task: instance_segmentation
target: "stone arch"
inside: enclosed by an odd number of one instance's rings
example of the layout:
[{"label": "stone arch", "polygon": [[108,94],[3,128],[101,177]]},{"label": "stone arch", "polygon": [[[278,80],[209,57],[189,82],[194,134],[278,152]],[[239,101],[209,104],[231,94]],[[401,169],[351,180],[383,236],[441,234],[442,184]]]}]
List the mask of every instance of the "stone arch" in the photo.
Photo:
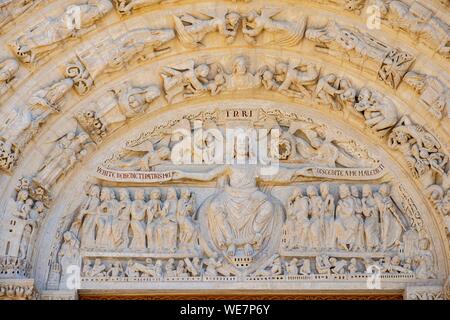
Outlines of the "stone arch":
[{"label": "stone arch", "polygon": [[[50,230],[58,225],[61,217],[73,215],[80,201],[75,198],[69,209],[60,204],[67,198],[64,192],[74,177],[88,168],[92,157],[106,151],[104,145],[120,143],[131,128],[140,127],[147,121],[154,121],[164,114],[185,113],[195,104],[220,106],[234,100],[238,103],[249,101],[247,97],[257,98],[262,103],[296,106],[299,112],[316,112],[326,119],[333,106],[343,111],[332,111],[333,121],[348,124],[342,130],[367,135],[367,143],[393,159],[393,171],[401,171],[409,190],[414,190],[409,209],[423,217],[431,234],[437,262],[438,279],[428,281],[432,292],[442,292],[442,285],[448,274],[448,190],[448,110],[447,74],[442,72],[448,64],[443,47],[429,49],[428,42],[417,49],[406,35],[408,30],[390,31],[383,25],[381,30],[367,30],[363,17],[352,11],[346,12],[331,4],[327,5],[303,4],[303,18],[282,11],[290,2],[282,3],[279,16],[276,11],[272,21],[278,22],[288,36],[282,51],[276,50],[276,41],[280,41],[279,35],[266,30],[256,37],[257,45],[253,46],[244,39],[240,29],[233,44],[228,47],[223,36],[214,32],[209,32],[203,40],[203,47],[193,49],[185,42],[191,39],[178,30],[167,33],[152,34],[154,29],[174,30],[172,16],[188,13],[203,21],[216,18],[206,18],[198,13],[223,12],[228,8],[241,14],[262,7],[259,3],[232,3],[226,0],[212,6],[207,0],[199,4],[181,1],[177,4],[150,6],[134,11],[128,16],[118,16],[112,7],[98,14],[95,31],[84,34],[77,40],[62,39],[62,49],[52,50],[43,59],[32,63],[25,61],[8,64],[12,77],[2,84],[7,90],[0,99],[2,105],[0,111],[6,120],[13,110],[24,108],[42,108],[49,114],[28,137],[5,149],[18,158],[8,164],[0,181],[3,191],[0,202],[3,213],[2,227],[7,226],[11,200],[17,201],[15,187],[22,177],[35,177],[56,144],[70,131],[83,132],[89,136],[91,144],[87,158],[74,166],[73,171],[57,177],[44,190],[55,199],[44,199],[38,194],[31,195],[35,202],[43,202],[46,206],[44,220],[34,238],[49,244]],[[339,18],[340,31],[352,30],[355,34],[376,37],[386,48],[386,55],[377,61],[377,54],[365,56],[366,64],[355,65],[355,60],[344,61],[344,56],[351,56],[351,52],[341,52],[338,58],[316,51],[324,44],[315,42],[311,32],[306,36],[308,30],[318,30],[325,27],[327,20],[337,20],[336,13]],[[108,48],[114,49],[133,40],[161,36],[170,48],[170,52],[147,57],[146,61],[134,61],[117,70],[105,70],[102,62],[109,58],[94,55],[96,49],[88,49],[103,39]],[[161,77],[165,67],[186,72],[203,64],[209,65],[207,80],[211,86],[199,94],[192,86],[182,93],[194,94],[193,98],[188,97],[167,102],[170,89]],[[36,248],[28,253],[29,272],[20,275],[35,280],[37,289],[49,295],[47,279],[56,248],[50,251]],[[392,123],[375,132],[366,128],[364,114],[354,110],[356,104],[364,104],[362,92],[367,87],[371,102],[384,108],[384,117],[393,116]],[[19,41],[20,29],[26,29],[30,9],[15,21],[7,23],[3,37],[5,45],[0,56],[11,60],[14,52],[10,41]],[[293,83],[282,91],[277,89],[286,82],[287,73],[282,80],[276,79],[276,64],[284,62],[304,85],[310,96],[301,97],[305,92]],[[380,73],[390,51],[398,55],[408,53],[413,57],[386,79]],[[253,85],[228,82],[233,73],[233,64],[237,57],[245,57],[246,73],[258,83]],[[119,98],[139,94],[148,98],[141,113],[123,109]],[[33,8],[52,16],[62,13],[70,1]],[[103,125],[100,131],[95,132],[85,117],[87,111],[94,111],[95,124]],[[119,114],[120,122],[101,123],[112,119],[100,113],[108,109]],[[74,76],[67,71],[67,65],[80,64],[85,73]],[[335,93],[325,92],[326,79],[331,73],[338,78],[328,85],[334,86]],[[87,93],[77,89],[80,77],[91,85]],[[393,143],[399,134],[407,135],[410,141]],[[338,95],[351,94],[354,88],[353,99],[349,104]],[[440,14],[435,18],[444,24],[448,16]],[[299,31],[301,18],[305,20],[304,31]],[[132,33],[139,28],[149,28],[143,33]],[[440,8],[438,3],[432,3],[430,9]],[[270,87],[269,80],[274,81],[275,87]],[[370,69],[371,62],[379,69]],[[414,154],[416,149],[426,155]],[[317,69],[307,69],[310,63]],[[24,286],[28,288],[30,280],[26,280]],[[56,241],[52,245],[58,247],[60,242]],[[2,236],[5,244],[9,237]],[[148,23],[152,17],[160,17]],[[120,87],[128,80],[128,86]],[[425,165],[418,160],[429,161]],[[389,114],[394,109],[396,116]],[[267,82],[262,84],[265,75]]]}]

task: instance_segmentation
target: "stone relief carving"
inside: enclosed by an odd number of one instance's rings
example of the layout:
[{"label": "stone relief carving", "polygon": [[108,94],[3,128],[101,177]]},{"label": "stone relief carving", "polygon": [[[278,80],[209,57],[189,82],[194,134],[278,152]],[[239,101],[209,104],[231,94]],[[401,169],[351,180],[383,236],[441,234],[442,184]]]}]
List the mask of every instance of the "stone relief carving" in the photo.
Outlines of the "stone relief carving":
[{"label": "stone relief carving", "polygon": [[2,162],[0,168],[4,170],[9,171],[13,168],[18,157],[20,150],[24,148],[27,143],[37,134],[41,126],[52,114],[60,112],[63,104],[63,98],[72,87],[73,83],[72,79],[63,79],[49,86],[34,92],[26,105],[15,107],[6,114],[4,123],[0,124],[0,151]]},{"label": "stone relief carving", "polygon": [[448,175],[447,171],[448,155],[442,151],[442,147],[438,140],[424,128],[414,123],[405,115],[395,127],[390,134],[388,143],[391,148],[400,150],[405,157],[411,169],[413,175],[421,180],[425,187],[435,184],[436,180],[443,177],[445,179]]},{"label": "stone relief carving", "polygon": [[[48,18],[27,30],[12,43],[10,45],[17,56],[23,63],[33,63],[58,47],[64,42],[70,38],[77,38],[95,28],[95,22],[107,14],[113,7],[109,0],[88,0],[86,3],[68,6],[61,16]],[[75,13],[78,15],[75,19]]]},{"label": "stone relief carving", "polygon": [[26,11],[39,3],[39,1],[33,0],[0,0],[0,28],[3,28],[6,24],[10,22],[14,19],[18,17]]},{"label": "stone relief carving", "polygon": [[360,14],[362,9],[364,8],[366,1],[367,0],[314,0],[312,1],[317,2],[321,4],[330,3],[343,9],[347,11],[354,12],[358,14]]},{"label": "stone relief carving", "polygon": [[49,153],[33,178],[33,181],[48,191],[57,181],[75,166],[80,160],[88,154],[89,146],[92,142],[88,134],[82,131],[80,132],[73,132],[71,131],[59,138],[55,143],[54,149]]},{"label": "stone relief carving", "polygon": [[[273,156],[282,162],[324,167],[333,168],[374,168],[379,164],[377,160],[362,150],[361,146],[353,147],[351,139],[341,136],[322,125],[301,120],[293,115],[286,115],[274,110],[261,110],[253,110],[255,119],[254,128],[260,128],[266,123],[270,124],[269,128],[279,128],[281,135],[279,153]],[[162,164],[170,164],[173,159],[193,159],[194,148],[183,148],[183,135],[193,132],[194,128],[192,123],[196,120],[201,119],[207,123],[208,128],[220,129],[216,122],[218,117],[217,111],[210,115],[202,115],[187,118],[175,123],[169,123],[144,139],[130,142],[121,150],[104,162],[105,168],[121,171],[149,171]],[[201,163],[212,163],[207,160],[215,157],[216,141],[207,135],[199,145],[206,144],[206,148],[202,156]],[[170,157],[177,154],[178,158]],[[181,137],[180,132],[185,132]]]},{"label": "stone relief carving", "polygon": [[88,109],[78,112],[75,117],[81,126],[90,136],[94,142],[101,143],[103,138],[119,126],[123,124],[126,120],[143,114],[152,103],[156,99],[162,94],[158,86],[152,85],[144,87],[137,87],[128,82],[124,82],[118,87],[110,91],[100,99],[90,105]]},{"label": "stone relief carving", "polygon": [[450,92],[445,84],[439,79],[435,77],[411,71],[406,74],[404,79],[405,83],[411,87],[414,91],[420,95],[420,100],[427,108],[430,113],[435,117],[441,120],[446,113],[448,118],[450,115]]},{"label": "stone relief carving", "polygon": [[122,15],[128,15],[132,13],[136,10],[149,6],[159,4],[174,3],[180,1],[178,0],[114,0],[114,3],[116,7],[117,12]]},{"label": "stone relief carving", "polygon": [[[235,281],[241,279],[270,280],[274,279],[292,281],[323,279],[345,280],[356,279],[366,279],[370,274],[368,270],[374,267],[379,268],[382,279],[435,279],[434,258],[428,238],[422,238],[412,229],[407,216],[395,203],[391,197],[389,184],[375,186],[364,185],[360,196],[358,186],[341,184],[332,187],[339,192],[337,199],[329,184],[323,183],[320,187],[320,195],[312,184],[307,187],[307,196],[296,188],[285,207],[260,191],[253,190],[252,198],[256,205],[243,212],[238,203],[235,208],[236,194],[230,199],[221,199],[222,191],[210,197],[200,206],[196,205],[193,193],[184,188],[179,194],[175,188],[167,187],[164,201],[159,188],[150,188],[148,193],[141,188],[134,191],[90,185],[87,196],[69,230],[65,233],[59,256],[61,265],[80,264],[83,255],[82,282],[106,281],[124,281],[128,278],[137,281]],[[257,241],[267,241],[263,234],[256,233],[255,245],[250,245],[247,239],[254,239],[251,231],[253,227],[269,228],[278,205],[287,212],[279,252],[266,257],[256,268],[246,269],[256,261],[238,252],[242,249],[253,256]],[[201,248],[203,228],[207,228],[212,238],[205,241],[221,241],[226,252],[216,249],[209,253]],[[233,221],[244,214],[255,215],[256,225],[234,229],[238,220]],[[183,239],[194,239],[187,250],[183,249]],[[109,252],[112,258],[97,256],[103,251]],[[205,210],[206,221],[201,221],[201,210]],[[137,257],[147,251],[147,258]],[[272,226],[272,239],[276,233]],[[68,262],[64,262],[61,257],[67,257]],[[237,245],[240,240],[245,246]]]},{"label": "stone relief carving", "polygon": [[77,58],[66,66],[65,74],[75,82],[74,86],[77,92],[82,95],[87,93],[92,87],[99,76],[118,71],[135,62],[144,61],[164,53],[169,49],[165,44],[175,37],[175,32],[171,29],[154,29],[142,28],[132,30],[115,39],[107,38],[82,51],[77,52]]},{"label": "stone relief carving", "polygon": [[276,20],[272,18],[282,12],[278,9],[274,9],[264,8],[258,11],[254,10],[245,15],[243,22],[243,32],[245,40],[249,43],[253,45],[257,44],[257,39],[260,34],[264,32],[274,33],[274,39],[271,43],[282,46],[295,46],[303,39],[306,28],[307,18],[303,17],[295,22]]},{"label": "stone relief carving", "polygon": [[252,45],[257,45],[259,36],[265,33],[270,33],[273,39],[265,44],[270,44],[290,47],[299,44],[303,38],[306,28],[307,17],[303,17],[294,22],[283,20],[276,20],[272,18],[277,15],[282,11],[277,9],[264,8],[259,10],[253,10],[245,14],[227,10],[221,10],[212,16],[202,14],[206,19],[199,18],[192,14],[186,13],[179,16],[174,16],[175,27],[177,31],[178,37],[182,44],[193,47],[197,47],[203,45],[202,41],[208,33],[216,32],[225,37],[228,43],[232,43],[235,39],[242,20],[242,30],[245,41]]},{"label": "stone relief carving", "polygon": [[150,190],[148,195],[141,189],[131,193],[126,189],[115,190],[92,185],[85,203],[81,207],[79,214],[72,225],[72,230],[78,230],[76,235],[79,239],[81,249],[91,251],[116,251],[149,252],[157,254],[192,255],[198,251],[198,235],[197,222],[193,220],[193,215],[196,211],[195,196],[189,190],[184,189],[179,192],[174,188],[169,188],[163,201],[161,191],[157,189]]},{"label": "stone relief carving", "polygon": [[29,261],[33,253],[32,249],[33,245],[36,240],[38,230],[47,212],[48,204],[48,200],[42,196],[42,190],[33,186],[30,179],[23,178],[19,182],[16,188],[15,195],[8,200],[6,211],[6,218],[7,224],[3,225],[0,240],[0,254],[2,261],[0,276],[5,277],[12,276],[12,272],[16,275],[28,276],[29,270]]},{"label": "stone relief carving", "polygon": [[316,43],[316,50],[330,55],[340,59],[345,59],[360,67],[371,71],[377,74],[378,78],[394,89],[398,87],[404,76],[411,66],[415,59],[412,55],[399,49],[393,48],[374,38],[357,30],[353,30],[339,26],[335,21],[329,21],[327,25],[321,28],[309,28],[306,32],[306,38]]},{"label": "stone relief carving", "polygon": [[196,47],[203,45],[202,42],[206,35],[213,32],[217,32],[226,38],[227,43],[231,43],[235,40],[241,21],[241,16],[239,13],[221,10],[213,16],[204,19],[198,18],[193,15],[186,13],[180,16],[174,16],[175,29],[176,29],[178,37],[182,44],[189,46]]},{"label": "stone relief carving", "polygon": [[11,83],[19,69],[19,65],[17,61],[14,59],[7,59],[0,62],[0,96],[7,92],[10,89]]},{"label": "stone relief carving", "polygon": [[409,5],[401,1],[391,1],[379,0],[376,2],[381,8],[383,18],[387,24],[395,29],[399,29],[408,33],[413,37],[428,46],[436,52],[442,55],[447,59],[450,55],[450,33],[448,24],[436,17],[434,12],[421,3],[416,1]]},{"label": "stone relief carving", "polygon": [[357,98],[358,102],[354,106],[355,110],[361,113],[365,119],[365,124],[377,135],[381,137],[387,135],[400,119],[396,107],[392,101],[377,91],[365,87],[360,90]]}]

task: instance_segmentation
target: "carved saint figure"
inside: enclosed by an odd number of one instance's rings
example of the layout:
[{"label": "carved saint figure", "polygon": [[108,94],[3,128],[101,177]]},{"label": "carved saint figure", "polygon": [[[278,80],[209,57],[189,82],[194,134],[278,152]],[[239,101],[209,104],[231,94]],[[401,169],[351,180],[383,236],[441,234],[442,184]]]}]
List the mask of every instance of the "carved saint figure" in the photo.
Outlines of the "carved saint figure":
[{"label": "carved saint figure", "polygon": [[380,223],[381,231],[381,240],[382,248],[385,250],[389,249],[393,247],[398,247],[401,243],[401,236],[404,230],[406,232],[406,227],[390,195],[390,189],[388,184],[382,184],[380,187],[379,192],[375,194],[375,201],[377,205],[379,211],[381,224]]},{"label": "carved saint figure", "polygon": [[139,189],[135,191],[135,199],[131,206],[131,222],[130,224],[132,232],[132,240],[130,246],[131,249],[138,250],[142,250],[146,248],[145,228],[145,224],[144,220],[146,215],[147,207],[145,200],[145,193],[143,189]]},{"label": "carved saint figure", "polygon": [[144,113],[149,104],[159,97],[161,93],[159,88],[156,86],[150,86],[142,88],[138,87],[132,87],[128,82],[124,82],[119,88],[114,90],[118,97],[118,104],[120,112],[127,118],[131,118],[137,115]]},{"label": "carved saint figure", "polygon": [[240,14],[235,12],[223,11],[223,10],[215,16],[210,17],[210,19],[203,19],[197,18],[192,15],[186,13],[180,16],[174,16],[175,26],[180,40],[183,44],[195,47],[202,45],[202,41],[208,33],[217,32],[225,37],[228,43],[232,43],[236,37],[241,18]]},{"label": "carved saint figure", "polygon": [[261,77],[264,72],[264,68],[262,68],[253,75],[249,70],[248,63],[245,56],[239,56],[234,59],[232,66],[232,70],[231,74],[225,74],[226,84],[226,90],[232,91],[249,89],[258,88],[262,85],[262,79]]},{"label": "carved saint figure", "polygon": [[110,0],[88,0],[86,4],[72,5],[67,7],[63,15],[56,17],[47,18],[28,30],[11,44],[16,54],[23,62],[28,63],[34,62],[50,51],[56,48],[64,41],[72,37],[76,38],[90,31],[93,27],[95,22],[111,11],[113,7]]},{"label": "carved saint figure", "polygon": [[42,123],[45,122],[52,113],[59,112],[62,104],[62,99],[68,91],[72,88],[73,82],[71,79],[63,79],[48,87],[39,90],[32,95],[26,106],[18,107],[15,108],[6,115],[6,120],[4,124],[0,124],[0,135],[4,140],[22,147],[37,133]]},{"label": "carved saint figure", "polygon": [[364,185],[362,191],[362,197],[361,201],[362,205],[362,213],[364,217],[364,235],[366,247],[369,251],[377,251],[380,246],[380,234],[379,211],[375,199],[372,194],[372,188],[368,185]]},{"label": "carved saint figure", "polygon": [[336,232],[337,242],[338,248],[346,251],[350,251],[354,249],[360,221],[356,217],[355,213],[356,209],[356,205],[354,200],[351,195],[350,190],[348,186],[344,184],[339,186],[339,193],[340,199],[338,202],[336,209]]},{"label": "carved saint figure", "polygon": [[97,219],[97,211],[100,204],[100,187],[96,185],[91,185],[88,196],[86,200],[83,204],[80,209],[80,213],[78,219],[81,225],[79,233],[82,248],[94,248],[95,246],[96,227]]},{"label": "carved saint figure", "polygon": [[177,214],[178,198],[177,193],[175,188],[169,188],[167,192],[166,199],[160,213],[158,229],[157,230],[157,238],[159,241],[158,245],[164,252],[168,252],[172,253],[176,252],[177,248],[177,237],[178,231]]},{"label": "carved saint figure", "polygon": [[146,228],[147,246],[151,251],[155,251],[159,249],[161,245],[162,239],[159,239],[159,236],[163,234],[157,231],[159,230],[159,219],[163,205],[161,199],[161,194],[159,190],[155,189],[150,192],[150,199],[147,205],[147,223]]},{"label": "carved saint figure", "polygon": [[[295,169],[279,168],[279,174],[272,176],[264,176],[259,173],[260,167],[253,165],[225,165],[204,173],[186,172],[177,170],[174,174],[174,179],[189,179],[201,181],[209,181],[222,176],[226,182],[223,190],[209,198],[202,206],[200,215],[205,217],[213,243],[219,248],[226,251],[227,256],[236,256],[238,248],[244,256],[252,256],[267,244],[267,240],[275,228],[279,228],[281,233],[281,206],[258,188],[257,183],[258,179],[269,181],[288,181],[297,176],[303,174],[302,170]],[[248,150],[247,146],[240,146],[236,151],[241,159],[248,158]]]},{"label": "carved saint figure", "polygon": [[90,143],[90,137],[85,133],[83,132],[76,135],[73,133],[69,133],[58,141],[57,141],[55,149],[51,151],[42,165],[39,169],[34,180],[36,181],[47,190],[56,183],[59,178],[72,169],[72,167],[84,157],[88,152],[86,148],[87,144]]},{"label": "carved saint figure", "polygon": [[302,40],[306,29],[306,18],[302,18],[298,21],[294,22],[277,20],[271,19],[281,12],[276,9],[272,9],[264,8],[258,12],[254,10],[247,14],[243,22],[243,31],[245,39],[250,44],[255,45],[257,42],[257,37],[264,32],[274,33],[275,38],[272,42],[273,44],[281,47],[288,46],[295,46]]},{"label": "carved saint figure", "polygon": [[311,248],[317,250],[321,250],[323,243],[323,208],[322,210],[323,205],[322,198],[318,195],[317,190],[314,186],[307,186],[307,194],[309,199],[310,219],[310,230]]},{"label": "carved saint figure", "polygon": [[115,194],[113,190],[108,188],[102,188],[100,196],[101,203],[97,210],[97,231],[96,244],[97,248],[105,250],[110,250],[115,249],[115,245],[113,237],[113,224],[117,221],[118,209],[118,202],[115,197]]},{"label": "carved saint figure", "polygon": [[113,222],[112,234],[115,246],[121,249],[128,248],[129,240],[129,235],[128,233],[130,225],[131,215],[131,210],[132,202],[130,199],[129,193],[127,189],[121,189],[119,192],[118,214],[116,219]]},{"label": "carved saint figure", "polygon": [[320,192],[322,199],[322,213],[321,213],[323,221],[323,243],[325,248],[329,249],[334,249],[336,245],[335,228],[335,201],[333,195],[330,194],[329,189],[329,185],[326,183],[322,183],[320,186]]},{"label": "carved saint figure", "polygon": [[287,250],[294,249],[297,244],[298,240],[297,231],[297,204],[301,195],[301,189],[294,189],[291,196],[289,197],[286,208],[286,220],[284,230],[286,236],[285,240],[286,240],[285,246]]},{"label": "carved saint figure", "polygon": [[180,198],[177,205],[177,220],[179,227],[179,238],[180,246],[184,247],[188,249],[192,249],[195,240],[197,235],[197,228],[195,223],[193,220],[193,216],[196,210],[196,205],[194,195],[187,189],[182,189],[181,192]]},{"label": "carved saint figure", "polygon": [[58,253],[59,263],[61,267],[61,271],[62,275],[60,283],[60,288],[65,289],[68,282],[68,276],[72,274],[68,268],[73,265],[78,266],[80,263],[80,258],[79,253],[80,243],[76,236],[70,231],[66,231],[63,236],[63,242],[60,249]]},{"label": "carved saint figure", "polygon": [[428,249],[430,249],[430,242],[428,238],[424,238],[419,241],[419,249],[414,259],[417,266],[415,271],[417,279],[428,279],[437,277],[433,271],[434,269],[434,259],[432,251]]},{"label": "carved saint figure", "polygon": [[19,69],[19,63],[14,59],[7,59],[5,60],[0,62],[0,96],[4,94],[10,87],[11,82],[14,78]]}]

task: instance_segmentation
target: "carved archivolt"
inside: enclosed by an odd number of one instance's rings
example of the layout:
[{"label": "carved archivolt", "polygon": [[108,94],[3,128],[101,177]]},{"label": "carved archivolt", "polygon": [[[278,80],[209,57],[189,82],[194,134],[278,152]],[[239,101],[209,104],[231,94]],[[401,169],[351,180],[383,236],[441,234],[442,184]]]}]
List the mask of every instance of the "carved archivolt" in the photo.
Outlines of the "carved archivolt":
[{"label": "carved archivolt", "polygon": [[[193,99],[220,99],[248,93],[268,94],[309,106],[324,106],[348,120],[363,123],[372,137],[399,154],[436,211],[450,230],[449,152],[446,139],[435,134],[445,132],[450,113],[450,98],[447,77],[417,63],[418,51],[374,36],[360,27],[351,28],[349,22],[287,12],[249,1],[217,5],[217,10],[202,10],[175,0],[85,0],[61,8],[7,37],[7,53],[0,56],[0,95],[8,105],[2,108],[0,124],[0,170],[13,176],[27,145],[40,143],[40,133],[58,114],[74,117],[77,128],[58,130],[50,151],[31,173],[23,174],[22,166],[13,179],[18,183],[13,193],[6,194],[4,235],[0,237],[0,278],[33,277],[34,246],[57,197],[56,186],[120,128],[161,107],[175,108]],[[194,133],[194,120],[206,121],[207,129],[223,130],[228,116],[214,109],[207,115],[192,115],[168,122],[128,143],[98,167],[95,184],[88,184],[85,197],[77,210],[66,213],[74,219],[61,222],[53,247],[47,289],[65,289],[67,265],[76,265],[82,268],[82,284],[95,287],[101,282],[192,281],[266,281],[366,280],[369,267],[380,268],[382,281],[411,281],[437,278],[436,252],[422,218],[422,209],[403,184],[386,180],[383,162],[359,144],[327,127],[275,110],[261,109],[251,112],[253,128],[282,131],[278,146],[268,146],[286,175],[263,182],[248,177],[253,170],[214,165],[217,141],[211,135],[196,143],[201,150],[201,165],[215,167],[198,175],[185,168],[174,169],[173,153],[184,159],[191,152],[182,148],[183,137],[168,134],[173,128]],[[434,3],[426,6],[418,1],[315,0],[362,16],[369,4],[381,7],[382,23],[429,47],[436,54],[431,60],[441,67],[448,57],[449,29]],[[169,58],[171,54],[212,48],[218,44],[246,48],[266,47],[286,49],[301,57],[303,50],[315,50],[324,65],[304,59],[265,58],[245,53],[229,55],[228,60],[200,54],[182,59]],[[9,32],[13,20],[37,6],[39,1],[0,1],[0,27]],[[409,116],[392,95],[417,98],[417,104],[437,120],[433,124],[419,119],[423,112]],[[158,26],[143,25],[125,16],[149,13],[160,8],[174,13]],[[156,66],[152,71],[160,76],[147,81],[114,78],[149,61]],[[327,63],[341,63],[378,81],[382,86],[363,83],[349,74],[328,71]],[[0,297],[33,299],[33,286],[0,285]],[[71,89],[81,97],[99,89],[102,94],[88,104],[82,99],[72,111],[64,105],[74,96]],[[210,197],[199,201],[191,185],[218,183]],[[40,81],[39,68],[49,63],[49,57],[58,57],[58,66],[45,82]],[[131,21],[124,33],[109,32],[115,22],[104,29],[97,27],[119,18]],[[290,186],[288,198],[278,199],[263,183]],[[406,298],[443,298],[442,291],[432,289],[408,294]],[[65,58],[55,54],[66,47],[76,48]],[[22,85],[28,89],[27,96],[19,98]],[[171,187],[174,182],[186,184],[186,188]],[[91,31],[98,29],[99,37],[93,39]],[[249,184],[243,192],[237,182]],[[81,12],[81,19],[74,19],[73,13]],[[153,185],[139,188],[134,183]],[[297,188],[299,180],[308,184]]]}]

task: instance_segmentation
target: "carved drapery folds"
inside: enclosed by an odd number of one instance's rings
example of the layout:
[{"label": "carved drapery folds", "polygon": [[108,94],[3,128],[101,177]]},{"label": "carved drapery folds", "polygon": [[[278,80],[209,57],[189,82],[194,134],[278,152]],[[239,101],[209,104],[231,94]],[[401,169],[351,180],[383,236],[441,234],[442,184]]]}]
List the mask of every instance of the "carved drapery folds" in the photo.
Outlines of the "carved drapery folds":
[{"label": "carved drapery folds", "polygon": [[61,16],[48,18],[34,26],[25,32],[14,41],[10,45],[17,57],[25,63],[36,63],[42,56],[55,49],[70,38],[77,38],[95,28],[95,22],[101,18],[114,8],[109,0],[89,0],[86,3],[67,7]]},{"label": "carved drapery folds", "polygon": [[10,171],[15,165],[17,159],[20,152],[39,131],[43,123],[45,123],[52,114],[61,112],[63,104],[63,98],[72,87],[74,82],[70,79],[63,79],[49,86],[34,92],[25,105],[17,106],[5,115],[4,122],[0,124],[0,156],[1,154],[0,170]]},{"label": "carved drapery folds", "polygon": [[439,78],[411,71],[406,74],[404,79],[405,83],[411,87],[416,93],[420,95],[420,100],[427,108],[428,112],[438,119],[442,119],[446,114],[448,119],[450,116],[450,92],[447,85],[444,84]]},{"label": "carved drapery folds", "polygon": [[[331,129],[295,114],[276,110],[255,109],[238,111],[226,109],[187,115],[183,119],[169,121],[141,134],[104,162],[95,184],[87,183],[85,190],[86,196],[72,217],[66,221],[59,248],[52,263],[49,279],[51,288],[66,289],[69,266],[80,266],[82,286],[93,287],[104,282],[153,282],[188,281],[192,283],[215,281],[227,282],[244,281],[302,281],[313,282],[322,280],[347,281],[366,281],[375,271],[382,281],[412,281],[436,278],[436,256],[420,212],[401,184],[376,183],[384,174],[373,174],[371,168],[378,163],[354,141],[346,138]],[[180,139],[179,132],[192,133],[194,123],[201,120],[207,124],[207,128],[219,130],[228,123],[239,121],[243,127],[260,126],[281,129],[281,147],[273,156],[281,161],[276,175],[258,175],[259,165],[218,164],[193,171],[190,163],[172,163],[172,159],[160,157],[175,152],[192,152]],[[202,156],[214,156],[216,143],[207,135],[192,144],[202,148]],[[195,193],[190,186],[198,182],[207,182],[218,181],[210,190],[197,184]],[[168,185],[168,181],[181,182],[186,185],[182,190]],[[276,193],[263,184],[279,185],[284,191]],[[237,148],[236,155],[249,157],[248,149]],[[157,175],[172,171],[169,180],[158,180]],[[309,178],[333,180],[329,183],[313,182]],[[142,187],[126,185],[135,182],[152,185]],[[120,182],[122,186],[107,186],[111,182]],[[371,184],[361,184],[361,180],[368,180]],[[340,183],[341,179],[356,182]]]},{"label": "carved drapery folds", "polygon": [[102,142],[103,138],[112,132],[124,123],[128,119],[144,114],[151,103],[162,94],[158,86],[152,85],[141,87],[133,86],[130,82],[126,82],[110,91],[96,102],[91,104],[88,108],[77,113],[75,117],[82,128],[89,134],[93,141],[98,144]]},{"label": "carved drapery folds", "polygon": [[76,60],[66,66],[65,75],[74,80],[74,87],[79,94],[83,95],[90,91],[90,90],[99,76],[121,70],[131,63],[135,62],[148,60],[167,51],[169,48],[165,47],[166,43],[173,39],[175,36],[173,29],[163,29],[155,30],[146,28],[132,30],[115,39],[107,38],[94,44],[90,47],[78,52]]},{"label": "carved drapery folds", "polygon": [[[6,218],[0,234],[0,278],[29,278],[43,274],[31,265],[43,218],[48,216],[62,181],[96,146],[101,150],[115,131],[134,122],[141,125],[149,112],[165,115],[164,106],[177,113],[189,99],[224,101],[248,96],[271,100],[254,110],[210,110],[165,122],[128,143],[99,166],[79,208],[64,215],[51,248],[49,289],[66,290],[67,268],[74,265],[82,267],[82,283],[94,287],[102,282],[189,281],[337,281],[366,281],[370,270],[380,270],[382,281],[414,282],[443,277],[441,246],[425,224],[421,212],[433,208],[442,217],[450,238],[450,165],[445,134],[450,106],[447,77],[435,69],[445,69],[450,32],[437,2],[429,5],[407,0],[314,0],[336,14],[340,9],[358,14],[375,3],[381,6],[382,23],[400,32],[397,38],[391,30],[366,32],[349,27],[353,22],[364,27],[363,17],[341,12],[346,23],[325,22],[326,12],[318,12],[319,5],[303,1],[305,12],[290,10],[289,1],[274,9],[256,2],[236,0],[211,4],[172,0],[82,0],[70,6],[30,0],[0,0],[0,30],[5,32],[5,51],[0,58],[0,94],[2,101],[0,132],[0,170],[12,175],[27,145],[50,134],[40,135],[43,125],[58,113],[67,112],[63,106],[72,87],[80,96],[100,88],[88,105],[81,99],[70,115],[79,123],[75,130],[58,129],[68,123],[59,120],[48,132],[58,132],[50,151],[38,167],[26,158],[19,170],[34,170],[26,173],[18,172],[19,186],[7,196],[1,216]],[[192,142],[201,152],[201,159],[192,168],[172,160],[197,157],[183,144],[188,140],[173,131],[194,133],[195,121],[203,121],[207,129],[223,131],[226,125],[249,124],[252,129],[267,129],[269,134],[280,129],[279,145],[267,147],[283,173],[272,179],[254,178],[260,168],[227,166],[214,163],[220,143],[212,133]],[[266,107],[278,100],[312,109],[311,114],[329,111],[360,131],[365,124],[369,140],[389,146],[389,154],[395,157],[421,183],[392,180],[402,168],[389,169],[379,158],[344,133],[301,116]],[[34,298],[27,286],[0,284],[0,298]],[[41,2],[43,18],[11,21]],[[407,298],[442,298],[442,291],[423,288]],[[420,185],[431,206],[420,203]],[[400,44],[404,33],[412,36],[406,47]],[[54,68],[48,61],[51,57],[65,68]],[[158,57],[176,47],[175,56]],[[150,59],[153,63],[140,69],[133,68]],[[413,47],[412,39],[431,48]],[[424,67],[426,58],[437,65]],[[125,79],[125,72],[132,72],[134,79]],[[42,82],[43,75],[52,79],[53,83]],[[347,67],[356,67],[354,72],[344,72]],[[433,117],[436,122],[420,126]],[[72,15],[81,12],[80,22]],[[377,88],[369,82],[378,80]]]},{"label": "carved drapery folds", "polygon": [[433,50],[446,58],[450,58],[450,32],[449,25],[437,17],[434,12],[422,4],[416,1],[409,5],[401,1],[395,1],[377,0],[376,4],[380,6],[384,22],[395,29],[403,30],[408,33],[414,38],[428,46]]},{"label": "carved drapery folds", "polygon": [[32,300],[36,299],[38,295],[35,289],[33,281],[27,280],[22,281],[18,280],[19,281],[3,280],[5,281],[0,280],[0,300]]},{"label": "carved drapery folds", "polygon": [[309,28],[306,32],[306,38],[316,43],[316,50],[340,59],[344,59],[361,68],[377,74],[378,79],[382,81],[394,89],[398,87],[404,76],[411,66],[415,59],[412,55],[400,49],[391,47],[368,34],[363,33],[358,30],[343,27],[334,21],[329,21],[323,28]]},{"label": "carved drapery folds", "polygon": [[0,277],[12,278],[15,277],[26,277],[30,275],[30,267],[29,263],[33,253],[33,245],[36,240],[41,223],[47,213],[50,199],[45,195],[45,191],[41,188],[34,185],[30,179],[22,178],[17,185],[14,197],[9,200],[6,211],[6,222],[2,227],[2,232],[0,238],[0,252],[1,260]]}]

